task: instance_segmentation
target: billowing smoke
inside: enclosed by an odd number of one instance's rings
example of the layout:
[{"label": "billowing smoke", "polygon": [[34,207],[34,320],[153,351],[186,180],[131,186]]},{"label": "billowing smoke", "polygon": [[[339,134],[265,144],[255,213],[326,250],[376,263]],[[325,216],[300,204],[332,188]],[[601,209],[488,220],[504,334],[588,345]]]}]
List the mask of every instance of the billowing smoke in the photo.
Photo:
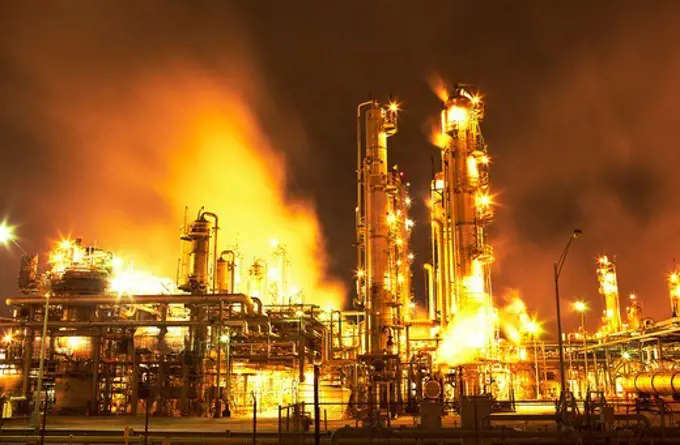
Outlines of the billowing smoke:
[{"label": "billowing smoke", "polygon": [[[83,21],[94,12],[55,8],[55,23],[44,23],[26,13],[29,25],[17,23],[11,31],[19,47],[3,48],[17,74],[17,82],[30,81],[33,92],[23,87],[20,94],[31,94],[31,114],[11,118],[21,149],[10,150],[10,159],[17,164],[17,177],[6,178],[7,184],[24,185],[2,193],[16,200],[11,217],[22,220],[21,210],[45,220],[33,224],[35,231],[81,237],[136,261],[137,267],[174,277],[179,253],[179,231],[186,205],[191,209],[189,217],[193,219],[200,205],[220,216],[221,249],[238,242],[247,262],[269,255],[271,238],[286,245],[291,263],[289,282],[305,291],[309,303],[340,306],[344,298],[342,284],[326,276],[327,260],[323,237],[312,200],[289,194],[285,150],[309,148],[296,122],[279,109],[242,41],[245,36],[235,28],[229,34],[233,38],[227,43],[195,30],[189,42],[169,23],[149,19],[154,10],[141,7],[137,15],[139,23],[115,13],[87,26]],[[261,120],[266,114],[269,127],[286,128],[273,138],[264,129]],[[55,40],[55,28],[63,33]],[[200,54],[209,48],[210,57]],[[173,19],[171,11],[163,20]]]}]

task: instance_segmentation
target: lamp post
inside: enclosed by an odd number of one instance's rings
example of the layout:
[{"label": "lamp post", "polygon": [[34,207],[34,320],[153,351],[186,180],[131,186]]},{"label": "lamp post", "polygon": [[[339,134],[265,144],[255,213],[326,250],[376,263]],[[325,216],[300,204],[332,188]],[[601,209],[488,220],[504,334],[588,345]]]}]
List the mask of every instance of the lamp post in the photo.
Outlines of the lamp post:
[{"label": "lamp post", "polygon": [[560,382],[561,386],[560,391],[560,400],[564,402],[565,396],[566,382],[563,343],[563,334],[561,320],[561,314],[559,288],[559,279],[571,244],[573,240],[581,235],[582,231],[579,229],[574,229],[561,255],[556,263],[554,263],[554,278],[556,305],[558,343],[559,353],[560,377]]},{"label": "lamp post", "polygon": [[586,393],[589,389],[588,370],[587,342],[586,339],[585,314],[588,309],[587,304],[583,301],[576,301],[573,305],[574,310],[580,313],[581,327],[581,333],[583,341],[584,359],[584,369],[585,377]]}]

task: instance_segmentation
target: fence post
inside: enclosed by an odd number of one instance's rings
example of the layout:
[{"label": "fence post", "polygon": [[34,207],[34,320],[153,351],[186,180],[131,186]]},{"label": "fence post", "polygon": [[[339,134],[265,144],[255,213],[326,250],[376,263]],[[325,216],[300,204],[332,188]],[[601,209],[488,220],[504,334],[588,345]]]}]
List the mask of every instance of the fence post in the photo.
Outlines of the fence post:
[{"label": "fence post", "polygon": [[320,445],[320,415],[319,392],[319,378],[320,370],[318,365],[314,365],[314,429],[315,427],[314,436],[314,441],[315,445]]},{"label": "fence post", "polygon": [[147,445],[148,443],[148,433],[149,423],[150,401],[148,397],[145,401],[145,429],[144,444]]},{"label": "fence post", "polygon": [[253,404],[253,442],[252,440],[253,445],[256,445],[257,423],[257,402],[256,397],[254,391],[252,392]]},{"label": "fence post", "polygon": [[278,405],[278,445],[281,445],[282,421],[282,409],[281,405]]}]

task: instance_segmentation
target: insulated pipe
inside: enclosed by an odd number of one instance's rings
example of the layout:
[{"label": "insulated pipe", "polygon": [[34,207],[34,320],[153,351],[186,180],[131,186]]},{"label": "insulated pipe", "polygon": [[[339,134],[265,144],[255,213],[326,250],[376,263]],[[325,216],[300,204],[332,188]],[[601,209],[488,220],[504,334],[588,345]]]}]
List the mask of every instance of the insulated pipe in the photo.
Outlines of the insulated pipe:
[{"label": "insulated pipe", "polygon": [[623,390],[628,393],[638,393],[660,395],[680,395],[680,369],[673,371],[668,371],[646,372],[628,375],[622,381]]},{"label": "insulated pipe", "polygon": [[440,311],[440,323],[443,329],[447,328],[449,313],[449,297],[450,293],[449,288],[452,284],[450,278],[449,267],[451,263],[446,255],[449,250],[444,240],[443,228],[441,222],[437,220],[433,220],[432,225],[437,246],[437,261],[439,272],[437,283],[438,285],[436,295],[437,301],[434,306]]},{"label": "insulated pipe", "polygon": [[[127,299],[118,298],[117,296],[80,296],[54,297],[50,298],[50,305],[119,305],[123,304],[128,305],[151,304],[207,304],[223,302],[236,303],[242,304],[246,309],[247,314],[251,316],[262,316],[262,304],[260,300],[256,298],[252,298],[245,294],[237,293],[239,294],[222,294],[200,295],[179,294],[169,295],[137,295]],[[44,305],[44,298],[8,298],[5,303],[9,306],[32,305]]]}]

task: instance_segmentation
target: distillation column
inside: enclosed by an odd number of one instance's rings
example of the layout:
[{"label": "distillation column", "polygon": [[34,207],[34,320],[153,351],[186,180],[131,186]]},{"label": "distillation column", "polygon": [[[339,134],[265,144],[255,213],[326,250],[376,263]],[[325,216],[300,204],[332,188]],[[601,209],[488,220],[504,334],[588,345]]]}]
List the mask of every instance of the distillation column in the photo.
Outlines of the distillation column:
[{"label": "distillation column", "polygon": [[671,317],[680,317],[680,273],[676,270],[668,276],[668,280],[669,290],[669,294],[671,306]]},{"label": "distillation column", "polygon": [[490,265],[493,260],[493,251],[486,239],[486,226],[493,217],[492,199],[489,193],[488,159],[487,150],[478,124],[483,117],[483,107],[479,98],[462,87],[457,87],[445,102],[442,114],[442,171],[435,176],[432,186],[432,225],[436,302],[442,327],[454,322],[457,317],[474,318],[483,332],[475,346],[480,349],[491,347],[495,330],[490,277]]},{"label": "distillation column", "polygon": [[[387,145],[387,138],[395,134],[397,130],[397,106],[384,107],[375,100],[360,105],[358,109],[358,173],[359,179],[357,217],[357,245],[359,252],[357,278],[358,297],[366,310],[366,353],[384,354],[391,340],[391,330],[393,323],[391,303],[392,297],[389,292],[390,264],[390,226],[397,216],[391,212],[390,198],[391,186],[391,173],[388,168]],[[364,107],[365,157],[361,141],[361,112]]]},{"label": "distillation column", "polygon": [[620,303],[615,260],[610,260],[607,256],[603,256],[598,259],[597,275],[599,284],[599,293],[604,298],[605,308],[603,315],[604,331],[609,334],[622,331],[622,321],[620,309]]}]

